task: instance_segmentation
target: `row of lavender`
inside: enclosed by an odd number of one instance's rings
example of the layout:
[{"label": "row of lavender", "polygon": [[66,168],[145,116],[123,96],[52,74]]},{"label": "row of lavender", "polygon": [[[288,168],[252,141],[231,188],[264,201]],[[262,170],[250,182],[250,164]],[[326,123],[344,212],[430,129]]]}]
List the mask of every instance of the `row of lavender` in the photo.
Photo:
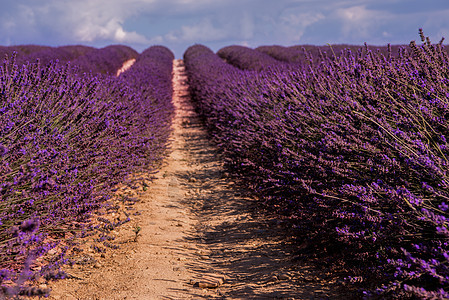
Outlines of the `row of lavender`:
[{"label": "row of lavender", "polygon": [[[333,59],[340,56],[341,53],[350,51],[354,53],[360,51],[362,55],[365,55],[368,47],[368,44],[364,47],[357,45],[352,45],[338,44],[336,45],[317,46],[311,45],[299,45],[287,47],[277,45],[267,46],[261,46],[256,48],[257,51],[268,55],[279,61],[297,65],[312,64],[316,64],[328,59]],[[381,46],[375,47],[369,46],[369,48],[373,48],[378,54],[382,54],[387,57],[391,56],[395,57],[401,55],[402,49],[407,45],[391,45],[387,46]]]},{"label": "row of lavender", "polygon": [[[439,45],[432,45],[427,41],[421,46],[411,43],[409,49],[402,49],[400,55],[388,56],[368,50],[362,55],[345,51],[341,56],[325,60],[318,64],[296,69],[283,65],[273,68],[265,68],[263,72],[241,70],[226,63],[206,47],[199,45],[191,46],[184,54],[192,94],[201,112],[227,158],[227,163],[237,176],[245,179],[249,188],[272,208],[292,219],[298,232],[298,239],[304,239],[302,252],[317,256],[331,267],[338,266],[353,274],[346,279],[356,284],[361,282],[366,294],[402,297],[449,298],[449,256],[448,252],[449,180],[449,146],[447,139],[449,132],[449,58]],[[254,54],[255,61],[261,56]]]},{"label": "row of lavender", "polygon": [[42,65],[47,65],[53,61],[58,61],[61,63],[71,62],[72,65],[77,66],[79,73],[110,74],[114,74],[122,65],[127,60],[137,58],[139,54],[132,48],[122,45],[113,45],[98,49],[91,47],[79,45],[55,47],[31,45],[25,45],[21,46],[0,46],[0,58],[10,57],[15,56],[15,62],[18,66],[27,63],[34,63],[38,61]]},{"label": "row of lavender", "polygon": [[[366,46],[338,44],[336,45],[317,46],[311,45],[300,45],[287,47],[278,45],[264,46],[260,46],[253,50],[247,47],[235,45],[225,47],[219,50],[216,54],[227,62],[243,70],[252,70],[259,71],[270,68],[277,67],[287,68],[289,66],[296,69],[313,65],[317,65],[328,60],[340,58],[342,53],[352,53],[359,56],[365,56],[369,48],[374,48],[377,56],[383,55],[386,59],[396,58],[400,58],[405,55],[406,45],[393,45],[372,47],[365,44]],[[449,49],[445,49],[447,53]]]},{"label": "row of lavender", "polygon": [[46,293],[38,289],[23,289],[22,285],[27,280],[39,276],[59,276],[59,266],[65,262],[63,252],[60,257],[42,267],[39,272],[31,272],[30,267],[32,261],[58,245],[62,240],[83,235],[90,214],[104,204],[111,196],[116,185],[124,182],[135,172],[153,171],[159,164],[167,148],[173,109],[171,101],[172,52],[165,47],[153,46],[139,55],[136,63],[127,71],[118,77],[108,76],[94,76],[96,72],[118,66],[117,57],[121,56],[121,63],[136,56],[134,52],[129,50],[104,52],[100,58],[94,49],[84,56],[93,55],[83,61],[94,62],[99,67],[87,73],[82,73],[82,66],[76,65],[76,60],[68,65],[53,63],[47,65],[31,64],[18,65],[12,60],[5,60],[0,69],[0,281],[5,294],[32,293]]}]

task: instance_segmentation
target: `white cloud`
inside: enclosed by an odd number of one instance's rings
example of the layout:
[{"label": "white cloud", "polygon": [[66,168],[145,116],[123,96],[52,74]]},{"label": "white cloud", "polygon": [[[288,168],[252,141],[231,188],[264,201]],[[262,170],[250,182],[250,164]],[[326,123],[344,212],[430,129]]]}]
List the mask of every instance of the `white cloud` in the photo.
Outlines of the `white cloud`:
[{"label": "white cloud", "polygon": [[[437,37],[441,40],[441,38],[443,38],[444,36],[446,43],[445,43],[446,45],[449,41],[449,25],[448,27],[439,29],[437,33]],[[435,42],[437,42],[436,40]]]},{"label": "white cloud", "polygon": [[449,23],[448,21],[449,9],[444,9],[446,10],[441,10],[429,16],[423,24],[424,34],[430,36],[432,42],[438,43],[442,37],[445,37],[445,44],[449,44]]},{"label": "white cloud", "polygon": [[370,12],[364,7],[366,6],[354,6],[352,7],[346,8],[342,8],[337,10],[337,14],[341,16],[342,18],[343,19],[349,22],[359,22],[368,16],[369,16]]},{"label": "white cloud", "polygon": [[113,18],[106,22],[96,22],[87,20],[81,24],[79,24],[72,29],[74,35],[76,39],[82,42],[91,42],[97,40],[111,40],[115,42],[122,43],[148,43],[148,39],[142,35],[135,32],[128,32],[124,30],[121,24],[121,20],[117,18]]},{"label": "white cloud", "polygon": [[311,11],[305,13],[303,9],[297,8],[293,9],[284,10],[275,24],[275,30],[278,31],[283,43],[291,43],[300,42],[301,38],[309,26],[314,24],[326,18],[322,12],[309,12]]},{"label": "white cloud", "polygon": [[221,28],[214,26],[209,18],[205,18],[197,23],[193,25],[188,26],[188,25],[181,26],[180,30],[172,31],[165,35],[164,39],[170,42],[195,42],[220,40],[225,38],[228,36],[228,32],[225,28]]},{"label": "white cloud", "polygon": [[19,5],[19,10],[18,8],[19,13],[18,18],[25,21],[30,24],[34,24],[35,22],[35,11],[31,8],[27,6],[23,5]]},{"label": "white cloud", "polygon": [[62,16],[67,19],[66,23],[70,24],[70,28],[64,28],[64,30],[69,29],[73,35],[75,39],[81,42],[91,42],[99,40],[110,40],[119,43],[148,43],[148,39],[144,36],[135,32],[129,32],[125,30],[122,25],[126,19],[137,13],[139,5],[146,4],[150,4],[154,1],[149,0],[143,1],[130,1],[126,3],[124,1],[88,0],[81,1],[64,3],[64,2],[57,6],[58,10],[62,12]]},{"label": "white cloud", "polygon": [[336,18],[341,21],[341,30],[343,37],[348,38],[348,37],[355,38],[365,38],[370,36],[376,31],[377,33],[378,26],[384,23],[392,17],[388,12],[368,9],[363,4],[358,6],[353,6],[345,8],[336,9],[335,14]]},{"label": "white cloud", "polygon": [[1,28],[6,31],[12,31],[16,27],[16,23],[13,18],[2,18],[0,21],[0,28]]},{"label": "white cloud", "polygon": [[324,19],[326,17],[321,13],[300,13],[298,14],[290,14],[281,16],[280,20],[282,24],[289,26],[292,26],[304,28],[319,21],[320,20]]},{"label": "white cloud", "polygon": [[244,39],[249,39],[253,38],[254,34],[255,26],[253,18],[249,13],[245,13],[242,18],[240,24],[241,22],[241,27],[240,31],[241,33],[241,37]]},{"label": "white cloud", "polygon": [[172,30],[161,36],[164,41],[171,43],[197,43],[214,42],[224,40],[252,40],[254,37],[257,29],[255,22],[254,15],[248,12],[242,11],[231,14],[218,12],[211,14],[198,16],[198,19],[190,24],[180,25],[179,28]]},{"label": "white cloud", "polygon": [[164,43],[164,37],[160,36],[156,36],[149,39],[148,43],[149,45],[162,44]]},{"label": "white cloud", "polygon": [[416,0],[216,0],[19,0],[15,1],[3,1],[0,13],[0,43],[77,43],[101,46],[114,43],[127,44],[139,50],[151,44],[161,44],[181,50],[196,42],[214,46],[230,44],[247,44],[253,46],[276,43],[283,44],[314,43],[319,44],[329,42],[367,43],[406,42],[411,38],[418,39],[417,28],[422,27],[435,43],[444,35],[449,41],[449,11],[443,0],[428,5],[422,11],[422,3]]},{"label": "white cloud", "polygon": [[[175,5],[193,6],[200,6],[209,5],[215,3],[220,2],[221,1],[214,0],[174,0],[172,4]],[[224,3],[228,2],[226,0],[222,0],[221,2],[225,2]],[[169,2],[171,1],[166,1]]]},{"label": "white cloud", "polygon": [[23,0],[17,3],[8,3],[4,9],[3,14],[0,10],[0,35],[3,41],[11,40],[16,43],[45,43],[49,40],[76,43],[95,43],[99,42],[114,43],[136,43],[145,44],[149,41],[144,35],[135,31],[128,31],[122,26],[126,20],[139,14],[144,6],[147,9],[152,9],[153,5],[157,0],[130,0],[126,1],[112,0]]}]

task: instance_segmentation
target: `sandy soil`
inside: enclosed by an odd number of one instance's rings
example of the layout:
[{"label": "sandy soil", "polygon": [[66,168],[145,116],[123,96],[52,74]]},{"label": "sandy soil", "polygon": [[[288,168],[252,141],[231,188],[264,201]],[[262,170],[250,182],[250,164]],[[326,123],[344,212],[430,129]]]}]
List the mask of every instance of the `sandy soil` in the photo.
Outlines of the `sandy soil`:
[{"label": "sandy soil", "polygon": [[[47,284],[52,290],[50,299],[336,299],[337,277],[306,263],[294,261],[294,252],[299,250],[293,243],[286,224],[281,220],[261,213],[251,198],[246,196],[227,175],[223,168],[219,153],[212,143],[193,108],[188,94],[182,59],[174,61],[174,103],[177,108],[173,126],[172,150],[160,172],[155,175],[156,180],[136,190],[127,190],[128,195],[139,199],[132,207],[132,221],[113,230],[109,234],[115,237],[113,243],[121,247],[98,253],[89,248],[78,255],[81,263],[65,269],[71,278]],[[136,228],[140,228],[136,238]]]}]

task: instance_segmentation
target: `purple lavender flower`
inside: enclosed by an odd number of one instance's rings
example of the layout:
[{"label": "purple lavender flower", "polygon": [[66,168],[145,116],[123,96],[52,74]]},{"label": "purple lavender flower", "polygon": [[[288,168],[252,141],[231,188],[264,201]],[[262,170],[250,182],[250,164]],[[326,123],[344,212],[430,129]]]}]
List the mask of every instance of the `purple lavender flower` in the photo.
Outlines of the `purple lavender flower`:
[{"label": "purple lavender flower", "polygon": [[20,226],[20,230],[23,232],[32,232],[36,231],[39,227],[39,221],[35,219],[31,219],[23,221],[21,225]]},{"label": "purple lavender flower", "polygon": [[1,157],[5,156],[8,152],[8,148],[2,144],[0,144],[0,157]]}]

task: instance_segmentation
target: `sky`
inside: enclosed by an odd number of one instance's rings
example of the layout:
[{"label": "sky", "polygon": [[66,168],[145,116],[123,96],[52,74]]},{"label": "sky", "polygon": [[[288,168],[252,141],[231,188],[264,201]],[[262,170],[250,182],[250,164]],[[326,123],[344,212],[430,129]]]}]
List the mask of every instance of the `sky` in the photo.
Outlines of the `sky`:
[{"label": "sky", "polygon": [[371,45],[400,44],[407,44],[412,40],[420,41],[417,29],[423,28],[425,34],[435,43],[445,36],[449,42],[449,0],[270,0],[9,0],[0,0],[0,46],[31,44],[53,46],[76,45],[76,44],[93,46],[98,48],[114,44],[122,44],[127,45],[140,52],[153,45],[162,45],[171,49],[177,58],[181,58],[187,47],[196,44],[203,44],[216,51],[223,47],[231,45],[243,45],[253,48],[263,45],[282,45],[286,46],[305,44],[323,45],[330,44],[361,44],[365,42]]}]

